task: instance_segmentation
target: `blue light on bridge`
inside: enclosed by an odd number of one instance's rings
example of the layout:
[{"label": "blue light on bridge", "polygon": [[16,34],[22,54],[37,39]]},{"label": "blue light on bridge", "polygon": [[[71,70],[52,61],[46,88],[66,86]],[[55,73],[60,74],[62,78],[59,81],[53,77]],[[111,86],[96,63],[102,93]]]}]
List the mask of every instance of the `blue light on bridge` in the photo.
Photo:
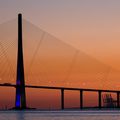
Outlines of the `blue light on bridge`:
[{"label": "blue light on bridge", "polygon": [[20,88],[17,88],[16,95],[16,107],[19,108],[20,108],[21,104],[21,97],[20,92]]}]

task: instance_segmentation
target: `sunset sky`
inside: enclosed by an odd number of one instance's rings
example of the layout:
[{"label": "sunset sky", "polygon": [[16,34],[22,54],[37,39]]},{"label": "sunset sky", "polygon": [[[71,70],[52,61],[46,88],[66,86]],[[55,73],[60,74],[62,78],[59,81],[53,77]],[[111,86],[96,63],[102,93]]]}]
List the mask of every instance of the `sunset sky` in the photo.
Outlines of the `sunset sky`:
[{"label": "sunset sky", "polygon": [[[24,40],[24,44],[25,66],[25,72],[28,76],[26,74],[26,83],[29,84],[52,85],[72,87],[78,87],[108,89],[120,89],[120,0],[18,0],[0,0],[0,39],[3,46],[8,42],[13,39],[17,41],[17,14],[22,13],[24,18],[23,22]],[[16,59],[15,58],[16,51],[11,49],[15,47],[12,47],[8,49],[10,60],[12,61],[11,65],[14,66],[14,70],[16,70],[15,63]],[[30,62],[39,43],[39,39],[42,39],[42,35],[44,37],[42,42],[41,49],[38,49],[36,56],[38,57],[34,57],[34,64]],[[9,82],[3,80],[7,78],[0,73],[0,82]],[[16,77],[14,73],[14,77],[12,82],[14,82]],[[29,65],[31,65],[31,70],[29,70]],[[70,64],[74,61],[74,65]],[[8,74],[10,70],[5,73]],[[3,69],[2,68],[0,71],[1,73]],[[73,70],[69,70],[70,67]],[[27,73],[30,72],[31,74]]]},{"label": "sunset sky", "polygon": [[16,17],[16,15],[20,12],[25,16],[23,17],[30,21],[34,24],[53,35],[62,40],[76,47],[81,50],[82,50],[100,60],[118,69],[119,69],[120,65],[119,62],[120,58],[115,56],[120,56],[119,48],[120,28],[120,18],[119,14],[120,8],[120,1],[118,0],[85,0],[35,0],[37,1],[29,0],[22,1],[10,0],[1,0],[0,3],[0,23],[10,20]]}]

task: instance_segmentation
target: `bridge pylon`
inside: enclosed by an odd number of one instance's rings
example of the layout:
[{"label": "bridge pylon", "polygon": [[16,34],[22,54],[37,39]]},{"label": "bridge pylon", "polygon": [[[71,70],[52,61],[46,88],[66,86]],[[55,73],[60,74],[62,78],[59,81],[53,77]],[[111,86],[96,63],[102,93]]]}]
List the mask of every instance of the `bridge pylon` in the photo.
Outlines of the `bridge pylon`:
[{"label": "bridge pylon", "polygon": [[16,90],[16,96],[15,105],[15,109],[26,109],[26,100],[25,87],[25,83],[24,72],[24,68],[23,53],[22,38],[22,14],[18,14],[18,47],[17,62],[17,70],[16,85],[17,85]]}]

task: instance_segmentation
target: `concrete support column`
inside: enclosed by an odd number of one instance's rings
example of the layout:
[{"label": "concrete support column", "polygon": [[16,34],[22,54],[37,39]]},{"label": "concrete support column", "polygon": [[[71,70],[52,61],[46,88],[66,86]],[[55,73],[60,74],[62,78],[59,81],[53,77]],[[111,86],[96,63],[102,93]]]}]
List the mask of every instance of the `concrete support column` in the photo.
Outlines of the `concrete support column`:
[{"label": "concrete support column", "polygon": [[119,108],[120,106],[119,101],[120,103],[119,92],[117,92],[117,93],[117,108]]},{"label": "concrete support column", "polygon": [[98,91],[98,106],[100,110],[102,106],[101,103],[102,92],[100,91]]},{"label": "concrete support column", "polygon": [[80,108],[83,109],[83,90],[80,90]]},{"label": "concrete support column", "polygon": [[61,108],[63,111],[64,107],[64,89],[61,89]]}]

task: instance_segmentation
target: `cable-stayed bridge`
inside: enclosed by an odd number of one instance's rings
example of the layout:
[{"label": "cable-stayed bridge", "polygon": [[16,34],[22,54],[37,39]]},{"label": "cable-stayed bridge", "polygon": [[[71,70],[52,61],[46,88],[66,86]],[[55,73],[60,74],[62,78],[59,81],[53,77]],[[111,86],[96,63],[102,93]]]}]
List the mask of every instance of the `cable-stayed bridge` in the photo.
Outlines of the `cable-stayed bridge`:
[{"label": "cable-stayed bridge", "polygon": [[[0,40],[1,38],[0,48],[0,78],[1,82],[0,86],[7,87],[16,87],[16,92],[15,109],[27,109],[25,88],[34,88],[53,89],[57,89],[61,91],[61,108],[64,109],[64,90],[74,90],[80,91],[80,108],[83,108],[83,91],[93,91],[98,92],[98,107],[101,108],[102,92],[112,92],[117,94],[117,106],[119,109],[119,90],[104,90],[108,88],[113,88],[113,87],[115,83],[110,84],[110,80],[114,80],[114,75],[119,81],[119,76],[117,76],[119,71],[99,61],[93,57],[88,55],[73,47],[61,41],[47,33],[37,28],[32,24],[25,20],[24,19],[22,25],[22,16],[20,13],[18,16],[18,22],[15,23],[16,20],[10,21],[7,23],[1,25],[0,33],[1,31]],[[37,81],[39,82],[40,86],[38,85]],[[88,89],[88,85],[91,89]]]}]

